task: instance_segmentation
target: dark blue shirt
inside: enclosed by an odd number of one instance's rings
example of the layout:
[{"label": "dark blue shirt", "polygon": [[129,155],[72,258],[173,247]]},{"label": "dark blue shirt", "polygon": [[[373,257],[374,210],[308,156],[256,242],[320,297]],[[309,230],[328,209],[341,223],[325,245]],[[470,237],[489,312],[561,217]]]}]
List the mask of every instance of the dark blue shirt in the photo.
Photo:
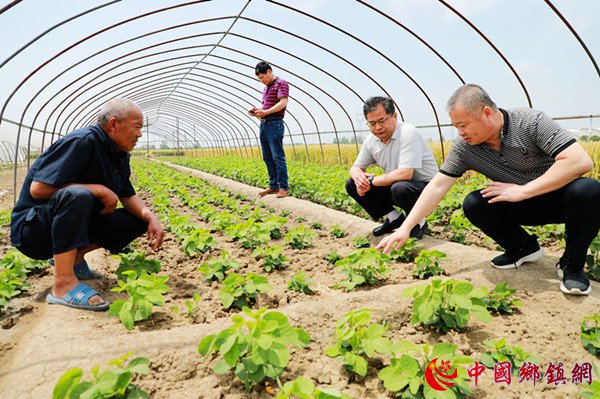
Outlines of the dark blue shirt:
[{"label": "dark blue shirt", "polygon": [[119,197],[130,197],[136,194],[130,180],[129,152],[117,151],[117,144],[110,139],[100,126],[95,125],[77,130],[56,141],[34,162],[27,174],[18,200],[11,214],[11,238],[14,246],[20,246],[21,228],[24,222],[31,219],[35,213],[35,208],[48,202],[50,199],[36,199],[31,196],[30,187],[33,181],[44,183],[56,187],[60,187],[69,183],[98,184],[103,185],[111,190]]}]

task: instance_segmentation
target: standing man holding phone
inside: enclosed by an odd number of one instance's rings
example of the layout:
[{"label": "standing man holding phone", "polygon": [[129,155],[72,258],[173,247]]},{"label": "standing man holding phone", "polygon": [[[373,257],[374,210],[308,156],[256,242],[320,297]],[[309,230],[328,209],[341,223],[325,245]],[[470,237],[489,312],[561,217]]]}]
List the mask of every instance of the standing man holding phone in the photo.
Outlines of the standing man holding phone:
[{"label": "standing man holding phone", "polygon": [[285,198],[288,194],[289,186],[286,159],[283,145],[284,127],[283,119],[288,102],[289,88],[287,81],[274,75],[271,67],[266,61],[260,61],[255,68],[255,75],[264,85],[261,108],[255,107],[248,111],[248,115],[260,118],[260,139],[263,157],[269,176],[269,187],[259,192],[260,197],[270,194],[276,194],[277,198]]}]

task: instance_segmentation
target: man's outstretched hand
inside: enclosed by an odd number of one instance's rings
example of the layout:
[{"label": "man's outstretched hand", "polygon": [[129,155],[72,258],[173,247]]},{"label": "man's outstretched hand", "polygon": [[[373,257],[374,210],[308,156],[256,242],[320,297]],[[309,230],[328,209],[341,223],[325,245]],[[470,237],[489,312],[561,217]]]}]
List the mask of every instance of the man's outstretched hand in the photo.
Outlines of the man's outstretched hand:
[{"label": "man's outstretched hand", "polygon": [[160,223],[156,217],[152,217],[148,224],[148,239],[153,250],[156,251],[160,248],[163,242],[164,236],[164,231]]},{"label": "man's outstretched hand", "polygon": [[410,232],[406,233],[404,229],[400,228],[393,233],[382,239],[375,249],[388,253],[391,249],[395,249],[401,247],[408,240]]}]

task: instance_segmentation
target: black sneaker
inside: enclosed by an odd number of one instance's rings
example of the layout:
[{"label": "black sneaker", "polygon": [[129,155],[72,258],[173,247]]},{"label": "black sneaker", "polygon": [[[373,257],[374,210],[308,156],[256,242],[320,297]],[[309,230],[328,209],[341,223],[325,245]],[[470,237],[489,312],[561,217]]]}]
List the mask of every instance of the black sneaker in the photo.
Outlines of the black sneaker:
[{"label": "black sneaker", "polygon": [[589,295],[591,292],[591,288],[589,280],[585,275],[583,271],[573,273],[567,270],[563,270],[564,276],[560,285],[560,289],[563,293],[573,295]]},{"label": "black sneaker", "polygon": [[405,219],[404,215],[402,215],[390,222],[388,218],[386,218],[383,224],[377,227],[372,231],[374,236],[380,236],[391,232],[396,229],[400,227]]},{"label": "black sneaker", "polygon": [[544,255],[544,250],[537,242],[537,237],[534,235],[529,243],[524,247],[517,250],[507,251],[503,254],[493,258],[491,262],[493,267],[500,269],[505,269],[518,268],[523,262],[534,262],[540,260]]},{"label": "black sneaker", "polygon": [[411,231],[410,233],[410,237],[414,238],[417,240],[421,240],[427,230],[428,226],[426,220],[421,228],[419,224],[415,225]]}]

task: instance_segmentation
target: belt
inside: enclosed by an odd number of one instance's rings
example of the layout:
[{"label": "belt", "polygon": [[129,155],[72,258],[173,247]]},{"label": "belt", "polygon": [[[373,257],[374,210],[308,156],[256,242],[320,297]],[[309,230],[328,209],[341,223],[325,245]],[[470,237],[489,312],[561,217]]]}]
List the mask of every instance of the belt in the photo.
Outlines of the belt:
[{"label": "belt", "polygon": [[272,117],[262,118],[260,119],[261,123],[267,122],[275,120],[282,120],[283,118],[283,116],[274,116]]}]

